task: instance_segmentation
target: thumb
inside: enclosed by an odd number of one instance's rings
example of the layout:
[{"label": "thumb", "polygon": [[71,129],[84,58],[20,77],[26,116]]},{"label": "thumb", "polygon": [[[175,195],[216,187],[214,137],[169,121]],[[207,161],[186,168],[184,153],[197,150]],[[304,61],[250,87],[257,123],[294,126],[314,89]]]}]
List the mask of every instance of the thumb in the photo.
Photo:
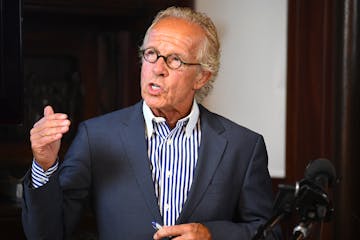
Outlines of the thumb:
[{"label": "thumb", "polygon": [[44,109],[44,116],[46,116],[54,114],[54,111],[52,107],[50,106],[46,106]]}]

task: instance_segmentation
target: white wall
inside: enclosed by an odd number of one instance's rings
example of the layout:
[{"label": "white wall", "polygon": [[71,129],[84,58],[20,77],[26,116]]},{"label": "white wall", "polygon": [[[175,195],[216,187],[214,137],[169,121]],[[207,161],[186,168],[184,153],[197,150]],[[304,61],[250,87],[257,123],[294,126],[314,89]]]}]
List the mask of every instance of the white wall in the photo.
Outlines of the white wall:
[{"label": "white wall", "polygon": [[264,136],[269,156],[269,166],[270,174],[274,177],[285,177],[285,142],[286,78],[286,50],[287,28],[287,0],[195,0],[196,9],[205,13],[212,18],[217,27],[222,46],[222,54],[220,71],[213,90],[204,103],[209,109],[227,117],[236,122],[260,133]]}]

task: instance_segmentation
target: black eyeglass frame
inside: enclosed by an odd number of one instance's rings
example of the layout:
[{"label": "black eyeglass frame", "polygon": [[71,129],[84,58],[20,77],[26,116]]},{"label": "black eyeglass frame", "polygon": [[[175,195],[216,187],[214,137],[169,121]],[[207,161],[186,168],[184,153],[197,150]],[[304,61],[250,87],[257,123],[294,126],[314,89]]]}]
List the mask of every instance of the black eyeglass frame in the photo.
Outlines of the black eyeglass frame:
[{"label": "black eyeglass frame", "polygon": [[[204,64],[200,63],[193,63],[185,62],[176,54],[170,54],[167,56],[161,55],[155,48],[151,47],[147,48],[139,51],[143,59],[148,62],[151,63],[155,63],[159,60],[158,59],[162,57],[164,60],[166,64],[169,68],[174,70],[178,69],[183,65],[190,65],[188,66],[194,65],[198,65],[202,66]],[[145,57],[145,52],[149,50],[153,50],[156,54],[157,56],[155,60],[153,61],[148,61],[150,60]],[[176,57],[180,62],[179,66],[177,67],[172,67],[168,62],[169,57],[171,57],[172,56],[176,56]]]}]

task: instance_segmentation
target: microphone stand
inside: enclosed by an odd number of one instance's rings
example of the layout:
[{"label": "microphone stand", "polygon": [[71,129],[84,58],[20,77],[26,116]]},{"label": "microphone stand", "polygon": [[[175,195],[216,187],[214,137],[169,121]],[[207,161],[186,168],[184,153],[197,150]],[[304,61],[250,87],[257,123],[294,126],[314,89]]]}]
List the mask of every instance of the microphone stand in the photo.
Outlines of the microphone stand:
[{"label": "microphone stand", "polygon": [[279,192],[276,198],[274,209],[276,209],[276,214],[269,219],[265,224],[260,226],[257,230],[256,234],[253,236],[252,240],[258,240],[265,239],[269,234],[274,227],[284,218],[291,214],[292,211],[294,207],[294,201],[299,191],[299,182],[298,184],[297,182],[295,187],[287,185],[279,184]]},{"label": "microphone stand", "polygon": [[324,220],[330,220],[333,209],[330,208],[330,203],[326,193],[311,182],[304,180],[300,182],[296,182],[295,186],[283,185],[279,184],[279,193],[275,202],[274,210],[275,208],[277,210],[275,215],[268,220],[264,225],[260,226],[252,240],[258,240],[265,239],[273,228],[277,224],[285,217],[290,216],[294,209],[300,215],[301,219],[300,223],[294,228],[291,240],[299,240],[306,239],[309,235],[311,229],[315,222],[320,222]]},{"label": "microphone stand", "polygon": [[294,228],[292,238],[289,240],[300,240],[305,239],[309,236],[311,229],[313,225],[312,221],[304,223],[302,222]]},{"label": "microphone stand", "polygon": [[311,182],[307,181],[304,181],[295,204],[296,208],[302,219],[298,225],[294,228],[293,233],[291,240],[300,240],[308,238],[311,232],[312,227],[315,223],[319,223],[323,221],[329,221],[331,217],[333,210],[330,205],[330,200],[329,202],[328,195],[320,188],[319,188]]},{"label": "microphone stand", "polygon": [[279,191],[273,208],[276,214],[268,220],[265,224],[260,226],[252,239],[253,240],[258,240],[265,239],[273,228],[277,224],[285,217],[289,216],[294,210],[300,217],[300,222],[293,230],[293,234],[290,240],[300,240],[308,238],[314,224],[325,221],[330,221],[334,210],[331,206],[331,203],[325,191],[329,184],[333,182],[336,177],[335,169],[329,160],[325,159],[319,159],[308,165],[305,174],[305,178],[299,182],[296,182],[295,186],[279,184]]},{"label": "microphone stand", "polygon": [[281,213],[274,216],[264,225],[260,226],[256,233],[253,237],[252,240],[258,240],[265,239],[268,235],[271,230],[288,214],[285,213]]}]

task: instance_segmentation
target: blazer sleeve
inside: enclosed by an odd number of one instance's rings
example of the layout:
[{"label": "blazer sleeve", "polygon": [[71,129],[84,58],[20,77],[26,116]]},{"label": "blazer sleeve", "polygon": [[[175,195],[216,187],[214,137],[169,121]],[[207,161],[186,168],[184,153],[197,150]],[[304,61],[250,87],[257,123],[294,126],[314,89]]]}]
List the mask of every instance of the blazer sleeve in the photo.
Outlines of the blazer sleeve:
[{"label": "blazer sleeve", "polygon": [[[272,216],[273,198],[271,183],[271,179],[267,168],[268,160],[267,153],[263,137],[259,135],[252,153],[245,175],[240,197],[239,196],[238,208],[235,215],[236,220],[232,221],[213,221],[202,223],[210,229],[213,240],[228,239],[228,240],[251,239],[255,234],[260,225],[265,224],[268,219]],[[269,233],[268,239],[281,239],[280,229],[276,228],[271,235]]]},{"label": "blazer sleeve", "polygon": [[36,189],[31,188],[30,184],[31,172],[28,172],[23,183],[24,191],[22,205],[22,221],[25,234],[28,239],[67,239],[72,233],[81,217],[88,198],[89,191],[91,184],[90,162],[91,160],[86,128],[82,123],[79,127],[78,133],[67,153],[64,161],[60,164],[59,168],[50,178],[48,183],[41,187]]},{"label": "blazer sleeve", "polygon": [[23,186],[24,188],[22,206],[22,221],[25,234],[28,239],[63,239],[62,224],[62,210],[61,212],[62,204],[62,193],[61,193],[58,181],[58,172],[55,172],[53,176],[49,178],[49,182],[40,188],[34,189],[30,187],[31,170],[25,175]]}]

